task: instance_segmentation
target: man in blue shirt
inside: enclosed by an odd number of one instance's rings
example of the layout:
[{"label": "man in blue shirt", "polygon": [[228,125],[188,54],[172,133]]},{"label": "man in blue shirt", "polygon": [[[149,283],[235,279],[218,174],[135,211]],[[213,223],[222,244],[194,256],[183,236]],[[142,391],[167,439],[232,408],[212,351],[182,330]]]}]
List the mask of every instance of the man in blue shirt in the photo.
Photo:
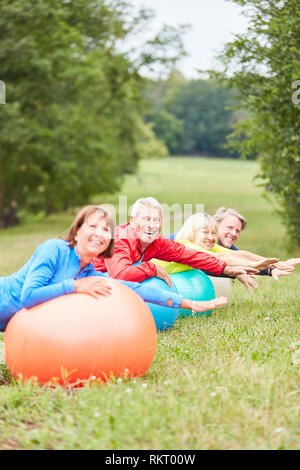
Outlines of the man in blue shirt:
[{"label": "man in blue shirt", "polygon": [[[218,230],[218,239],[217,243],[221,246],[234,250],[239,250],[235,244],[238,240],[241,233],[247,226],[247,220],[239,212],[232,208],[220,207],[213,216],[217,224]],[[286,263],[281,263],[282,265],[280,269],[277,267],[273,267],[265,269],[259,272],[259,275],[271,275],[274,280],[278,280],[281,275],[289,275],[294,268],[292,266],[283,266]],[[253,253],[245,252],[251,256],[255,256]],[[255,283],[254,281],[253,281],[253,288]]]},{"label": "man in blue shirt", "polygon": [[[218,228],[218,245],[219,245],[232,250],[239,250],[236,244],[241,233],[247,226],[247,222],[246,218],[233,208],[220,207],[213,216],[216,221]],[[272,276],[273,280],[278,280],[281,275],[289,275],[295,267],[290,267],[284,266],[279,269],[276,267],[268,268],[260,271],[258,274]],[[247,278],[247,282],[251,287],[256,288],[257,284],[252,276],[244,275],[242,276]],[[167,237],[173,240],[176,238],[176,233],[172,233]],[[255,254],[243,251],[253,257]]]}]

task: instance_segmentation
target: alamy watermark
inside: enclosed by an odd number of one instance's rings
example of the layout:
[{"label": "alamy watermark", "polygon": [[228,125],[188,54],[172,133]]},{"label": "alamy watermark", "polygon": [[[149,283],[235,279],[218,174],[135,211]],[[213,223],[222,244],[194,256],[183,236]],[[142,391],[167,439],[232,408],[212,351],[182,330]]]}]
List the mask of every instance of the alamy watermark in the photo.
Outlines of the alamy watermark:
[{"label": "alamy watermark", "polygon": [[[186,204],[174,203],[171,205],[164,203],[161,204],[162,212],[162,223],[163,233],[168,234],[178,231],[189,217],[197,213],[204,213],[204,204]],[[119,195],[119,200],[117,205],[106,203],[102,204],[111,215],[117,225],[121,225],[125,224],[129,221],[132,206],[128,204],[127,195]]]},{"label": "alamy watermark", "polygon": [[296,105],[299,104],[300,104],[300,80],[296,80],[294,81],[293,81],[291,86],[292,86],[293,89],[297,89],[296,90],[292,95],[292,103]]},{"label": "alamy watermark", "polygon": [[6,104],[6,86],[4,81],[0,80],[0,104]]}]

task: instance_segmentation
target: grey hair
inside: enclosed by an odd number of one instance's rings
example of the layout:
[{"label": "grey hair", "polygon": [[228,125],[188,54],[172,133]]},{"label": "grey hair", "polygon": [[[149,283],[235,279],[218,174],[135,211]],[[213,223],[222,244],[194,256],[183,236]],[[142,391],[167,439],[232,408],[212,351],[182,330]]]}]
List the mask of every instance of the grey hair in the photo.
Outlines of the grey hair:
[{"label": "grey hair", "polygon": [[131,217],[136,217],[139,211],[141,206],[145,206],[153,208],[160,210],[161,214],[163,213],[163,209],[162,207],[156,199],[152,197],[148,197],[144,198],[141,198],[136,201],[133,205],[130,213]]},{"label": "grey hair", "polygon": [[235,209],[231,208],[224,207],[220,207],[216,212],[214,216],[213,216],[218,225],[224,218],[230,215],[236,216],[241,222],[242,226],[242,230],[246,228],[247,224],[247,221],[245,217],[243,216],[238,212]]}]

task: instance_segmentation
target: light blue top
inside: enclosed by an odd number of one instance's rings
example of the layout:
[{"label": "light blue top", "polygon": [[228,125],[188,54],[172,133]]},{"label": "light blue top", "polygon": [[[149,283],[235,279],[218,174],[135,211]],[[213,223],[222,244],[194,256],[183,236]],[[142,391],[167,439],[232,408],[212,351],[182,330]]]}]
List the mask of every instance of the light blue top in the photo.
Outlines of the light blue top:
[{"label": "light blue top", "polygon": [[[80,257],[76,252],[76,248],[71,248],[66,240],[50,239],[39,246],[24,266],[18,271],[10,276],[0,277],[0,331],[4,330],[8,322],[13,315],[22,308],[29,308],[41,303],[57,297],[75,292],[74,280],[90,276],[103,276],[103,274],[95,271],[93,264],[89,264],[82,269],[80,267]],[[172,300],[174,308],[179,308],[183,296],[154,287],[150,288],[135,282],[123,281],[118,281],[126,285],[132,289],[147,302],[150,302],[162,305],[167,305],[167,300]]]}]

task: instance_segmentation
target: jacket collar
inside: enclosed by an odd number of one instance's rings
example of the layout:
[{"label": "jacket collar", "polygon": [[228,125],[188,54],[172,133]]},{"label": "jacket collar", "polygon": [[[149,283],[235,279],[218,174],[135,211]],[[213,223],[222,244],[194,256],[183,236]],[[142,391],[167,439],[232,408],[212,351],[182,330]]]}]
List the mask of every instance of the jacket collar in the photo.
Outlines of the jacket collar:
[{"label": "jacket collar", "polygon": [[[88,273],[94,270],[94,266],[90,261],[90,263],[85,266],[85,267],[80,270],[82,274],[82,272]],[[73,249],[73,252],[78,263],[80,268],[81,262],[81,258],[79,254],[77,253],[76,244]]]},{"label": "jacket collar", "polygon": [[[127,239],[131,241],[134,245],[140,252],[142,255],[143,251],[139,240],[136,232],[129,223],[127,223],[116,227],[116,233],[115,231],[116,239],[118,240],[123,239]],[[154,245],[158,239],[162,237],[161,233],[158,238],[155,240],[149,245],[148,246],[144,252],[150,247]]]}]

